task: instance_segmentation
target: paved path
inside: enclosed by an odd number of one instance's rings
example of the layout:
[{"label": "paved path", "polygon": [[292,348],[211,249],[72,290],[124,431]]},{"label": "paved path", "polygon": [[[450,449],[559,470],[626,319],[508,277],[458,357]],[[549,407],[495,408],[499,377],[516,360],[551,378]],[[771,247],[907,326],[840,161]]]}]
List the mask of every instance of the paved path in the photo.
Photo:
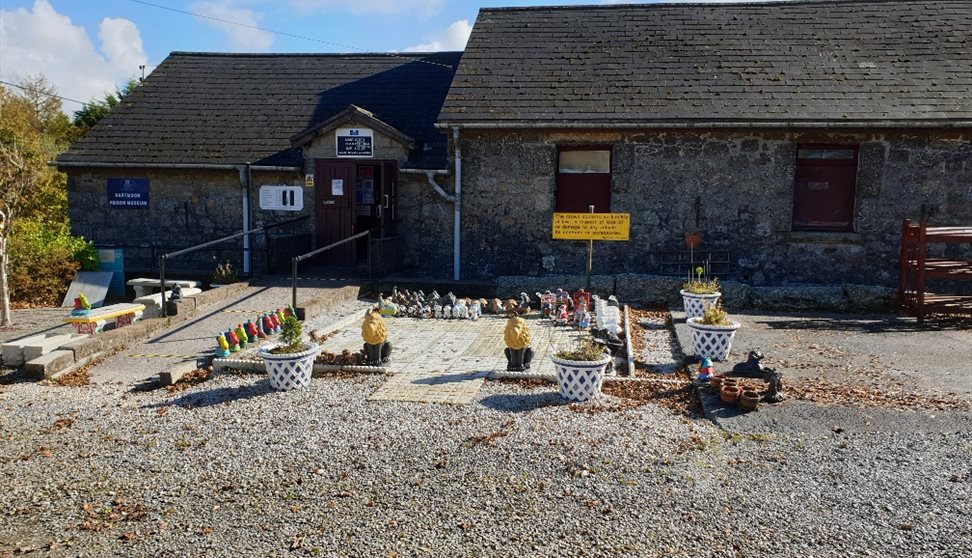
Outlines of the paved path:
[{"label": "paved path", "polygon": [[[172,366],[181,362],[205,359],[215,351],[217,334],[271,309],[285,307],[291,300],[291,288],[272,282],[267,282],[248,288],[238,296],[197,310],[197,315],[189,321],[172,327],[149,339],[108,358],[90,370],[91,381],[95,383],[137,383],[155,376]],[[342,285],[319,283],[309,283],[299,289],[300,301],[321,296],[332,288],[338,288]]]},{"label": "paved path", "polygon": [[[495,316],[485,316],[476,321],[403,318],[386,318],[393,350],[391,361],[386,367],[395,375],[371,395],[370,400],[389,400],[462,404],[472,402],[484,379],[491,371],[506,370],[503,333],[507,319]],[[572,328],[554,327],[550,321],[533,316],[527,318],[533,335],[532,346],[535,352],[531,372],[553,376],[555,372],[549,357],[558,347],[571,345],[574,338],[582,334]],[[334,352],[345,350],[357,351],[361,346],[360,327],[356,324],[337,333],[325,342],[324,349]]]},{"label": "paved path", "polygon": [[12,311],[12,317],[13,325],[8,327],[0,328],[0,342],[10,341],[36,334],[65,333],[72,333],[73,329],[70,325],[62,322],[63,318],[68,316],[70,309],[64,308],[32,308],[30,309],[17,309]]}]

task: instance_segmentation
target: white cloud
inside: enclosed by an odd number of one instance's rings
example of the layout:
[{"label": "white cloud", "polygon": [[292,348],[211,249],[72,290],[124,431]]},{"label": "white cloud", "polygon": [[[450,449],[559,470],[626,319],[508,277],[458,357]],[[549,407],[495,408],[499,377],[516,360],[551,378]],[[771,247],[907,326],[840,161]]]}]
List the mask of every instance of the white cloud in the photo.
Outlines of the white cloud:
[{"label": "white cloud", "polygon": [[406,48],[404,52],[422,52],[445,51],[460,51],[464,49],[472,30],[472,26],[469,21],[464,19],[453,23],[442,33],[431,38],[430,42],[417,45]]},{"label": "white cloud", "polygon": [[[275,39],[272,33],[252,28],[257,27],[264,14],[237,6],[231,1],[221,0],[197,2],[190,5],[188,10],[203,16],[198,18],[202,22],[224,32],[228,38],[230,48],[237,51],[267,51]],[[237,25],[207,18],[214,18],[242,25]]]},{"label": "white cloud", "polygon": [[412,13],[418,12],[424,15],[430,15],[438,13],[442,6],[442,0],[296,0],[289,1],[296,8],[304,12],[320,11],[349,12],[355,14],[379,14],[384,15],[389,14]]},{"label": "white cloud", "polygon": [[[0,79],[14,83],[34,74],[43,74],[61,95],[82,101],[100,98],[130,78],[140,75],[138,66],[147,62],[138,28],[130,20],[105,18],[100,25],[98,36],[101,42],[100,53],[91,41],[86,30],[55,10],[47,0],[36,0],[32,9],[0,10]],[[67,103],[64,110],[69,113],[81,107]]]}]

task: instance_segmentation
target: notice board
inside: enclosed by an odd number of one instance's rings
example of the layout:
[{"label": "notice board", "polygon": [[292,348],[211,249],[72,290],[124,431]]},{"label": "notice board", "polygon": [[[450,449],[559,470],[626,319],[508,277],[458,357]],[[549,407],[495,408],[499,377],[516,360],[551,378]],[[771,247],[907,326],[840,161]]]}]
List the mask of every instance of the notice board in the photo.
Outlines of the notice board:
[{"label": "notice board", "polygon": [[604,240],[625,241],[629,240],[630,230],[630,214],[626,213],[553,213],[552,238],[556,240]]}]

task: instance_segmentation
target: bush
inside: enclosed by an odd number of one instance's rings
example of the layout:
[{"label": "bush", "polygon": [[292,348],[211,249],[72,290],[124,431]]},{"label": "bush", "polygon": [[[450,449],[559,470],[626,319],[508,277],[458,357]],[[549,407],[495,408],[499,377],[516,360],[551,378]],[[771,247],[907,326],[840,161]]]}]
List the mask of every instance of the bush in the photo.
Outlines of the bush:
[{"label": "bush", "polygon": [[17,222],[8,242],[9,256],[8,274],[11,300],[23,304],[48,306],[59,305],[78,269],[96,270],[98,266],[97,254],[91,243],[80,237],[72,236],[65,224],[53,225],[37,221],[24,220]]}]

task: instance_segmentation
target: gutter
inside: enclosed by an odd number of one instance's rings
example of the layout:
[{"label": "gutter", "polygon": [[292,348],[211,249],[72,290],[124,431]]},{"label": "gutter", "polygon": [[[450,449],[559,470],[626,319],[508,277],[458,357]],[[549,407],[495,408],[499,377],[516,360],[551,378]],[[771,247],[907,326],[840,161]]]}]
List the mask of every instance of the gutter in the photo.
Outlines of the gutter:
[{"label": "gutter", "polygon": [[[914,128],[923,129],[946,128],[972,128],[972,120],[912,121],[873,121],[863,120],[831,121],[803,121],[799,120],[783,121],[678,121],[635,121],[631,122],[567,121],[560,122],[516,120],[493,122],[474,122],[462,123],[461,126],[468,129],[647,129],[704,129],[765,128],[776,129],[809,128],[840,129],[849,128]],[[435,128],[444,129],[455,128],[460,124],[445,121],[435,123]]]},{"label": "gutter", "polygon": [[[68,168],[129,168],[207,170],[239,170],[242,165],[226,164],[175,163],[135,163],[113,162],[67,162],[49,161],[47,165]],[[255,171],[278,171],[303,173],[303,168],[299,166],[269,166],[251,165],[250,168]]]},{"label": "gutter", "polygon": [[462,159],[460,141],[460,126],[457,125],[452,128],[453,135],[454,153],[455,184],[454,187],[454,228],[453,281],[460,281],[460,250],[461,196]]},{"label": "gutter", "polygon": [[456,196],[448,193],[435,181],[435,175],[447,175],[449,174],[447,170],[432,170],[410,169],[400,169],[399,173],[421,174],[425,174],[429,184],[437,194],[449,203],[456,203]]}]

